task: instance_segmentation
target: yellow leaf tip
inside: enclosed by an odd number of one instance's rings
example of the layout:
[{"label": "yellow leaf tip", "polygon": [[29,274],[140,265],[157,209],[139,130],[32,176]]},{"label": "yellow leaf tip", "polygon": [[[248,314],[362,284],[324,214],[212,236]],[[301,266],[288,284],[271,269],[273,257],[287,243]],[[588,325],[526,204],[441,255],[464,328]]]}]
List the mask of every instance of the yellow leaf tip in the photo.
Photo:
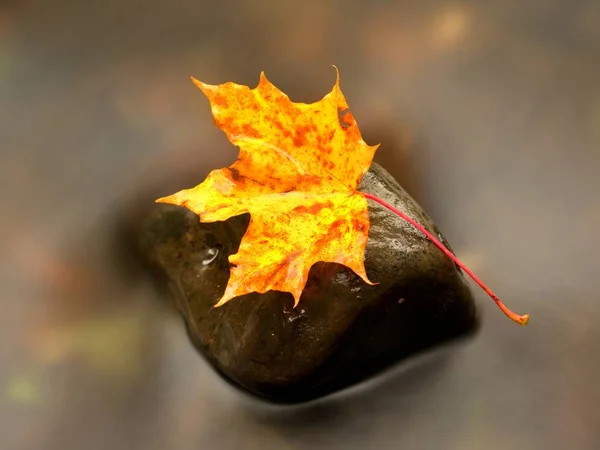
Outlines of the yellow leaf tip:
[{"label": "yellow leaf tip", "polygon": [[191,76],[190,78],[195,85],[206,94],[210,91],[213,91],[218,87],[213,85],[207,84]]},{"label": "yellow leaf tip", "polygon": [[340,77],[340,73],[338,68],[336,65],[332,64],[331,66],[335,69],[336,75],[336,81],[334,87],[339,87]]},{"label": "yellow leaf tip", "polygon": [[159,198],[155,200],[155,203],[161,203],[177,205],[181,205],[181,199],[178,193]]},{"label": "yellow leaf tip", "polygon": [[294,303],[293,308],[295,309],[298,305],[300,301],[300,295],[293,294],[294,296]]},{"label": "yellow leaf tip", "polygon": [[214,308],[217,308],[222,306],[229,302],[233,297],[229,294],[227,292],[228,288],[224,294],[214,306]]},{"label": "yellow leaf tip", "polygon": [[[236,292],[236,288],[228,284],[223,294],[216,304],[215,303],[214,308],[217,308],[223,306],[234,298],[240,296],[238,295],[243,295],[243,293]],[[230,255],[230,259],[233,255]]]},{"label": "yellow leaf tip", "polygon": [[259,79],[259,82],[257,87],[264,86],[266,87],[267,86],[272,84],[268,79],[264,71],[261,71]]},{"label": "yellow leaf tip", "polygon": [[525,326],[529,323],[530,317],[530,315],[529,314],[525,314],[520,317],[519,323],[521,326]]},{"label": "yellow leaf tip", "polygon": [[379,282],[373,282],[367,277],[366,272],[363,276],[362,274],[361,277],[368,285],[372,286],[376,286],[380,284]]}]

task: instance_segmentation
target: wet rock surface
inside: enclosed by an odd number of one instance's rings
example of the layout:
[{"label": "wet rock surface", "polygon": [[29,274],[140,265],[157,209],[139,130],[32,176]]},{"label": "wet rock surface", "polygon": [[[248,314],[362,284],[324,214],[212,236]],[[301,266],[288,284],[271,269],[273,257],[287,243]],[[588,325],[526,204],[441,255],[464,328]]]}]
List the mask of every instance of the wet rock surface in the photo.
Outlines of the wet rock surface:
[{"label": "wet rock surface", "polygon": [[[249,220],[249,215],[235,217],[223,222],[200,224],[197,216],[184,208],[162,204],[152,204],[146,209],[131,214],[124,229],[130,259],[150,274],[161,290],[171,298],[184,319],[191,341],[212,366],[231,383],[256,396],[279,403],[292,403],[310,400],[342,389],[365,379],[417,352],[474,331],[477,326],[477,316],[472,297],[463,275],[454,264],[414,228],[379,205],[369,204],[371,226],[365,258],[367,274],[377,285],[369,286],[347,268],[338,264],[320,263],[314,265],[299,305],[294,310],[292,295],[280,292],[256,293],[237,298],[218,308],[213,307],[225,290],[229,275],[228,256],[236,252]],[[379,196],[419,221],[447,244],[429,217],[383,168],[374,163],[359,189]]]}]

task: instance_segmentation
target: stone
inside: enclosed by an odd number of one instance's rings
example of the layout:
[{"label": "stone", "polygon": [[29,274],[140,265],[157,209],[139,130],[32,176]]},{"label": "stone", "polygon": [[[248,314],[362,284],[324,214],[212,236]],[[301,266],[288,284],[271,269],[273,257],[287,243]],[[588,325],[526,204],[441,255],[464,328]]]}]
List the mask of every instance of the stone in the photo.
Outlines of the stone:
[{"label": "stone", "polygon": [[[291,294],[273,291],[263,294],[254,293],[237,298],[218,308],[213,307],[225,290],[229,275],[228,256],[236,252],[249,220],[249,214],[214,223],[200,223],[197,216],[184,208],[165,204],[152,204],[128,224],[126,234],[131,260],[142,265],[164,294],[168,292],[183,318],[192,343],[213,367],[229,382],[255,396],[277,403],[297,403],[321,397],[367,379],[413,354],[449,340],[470,334],[477,329],[478,319],[472,296],[460,269],[412,226],[379,205],[369,201],[371,225],[365,259],[367,274],[377,285],[369,286],[345,266],[329,263],[319,263],[313,266],[299,305],[294,309]],[[358,188],[380,197],[414,218],[449,246],[431,219],[382,167],[374,163]]]}]

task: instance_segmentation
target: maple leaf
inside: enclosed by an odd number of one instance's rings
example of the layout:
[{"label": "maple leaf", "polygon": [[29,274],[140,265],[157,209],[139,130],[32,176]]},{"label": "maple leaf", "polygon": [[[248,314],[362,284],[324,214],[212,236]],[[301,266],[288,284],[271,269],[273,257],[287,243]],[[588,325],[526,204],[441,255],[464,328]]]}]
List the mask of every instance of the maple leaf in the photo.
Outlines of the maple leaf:
[{"label": "maple leaf", "polygon": [[364,256],[369,230],[369,220],[366,197],[356,190],[363,176],[368,169],[378,146],[369,146],[364,141],[339,85],[339,73],[336,68],[336,81],[331,91],[320,100],[312,104],[294,103],[261,73],[258,86],[254,89],[230,82],[215,86],[191,78],[209,99],[215,123],[240,150],[238,160],[227,168],[212,171],[200,185],[157,200],[161,202],[183,206],[198,214],[202,222],[222,221],[241,214],[250,213],[250,221],[237,253],[230,256],[230,278],[224,294],[216,306],[222,305],[235,297],[254,292],[262,293],[272,290],[292,293],[297,306],[308,278],[310,268],[318,261],[342,264],[351,269],[367,283],[372,284],[365,273]]},{"label": "maple leaf", "polygon": [[215,306],[221,306],[233,298],[253,292],[263,293],[272,290],[292,293],[297,306],[307,281],[310,268],[317,262],[341,263],[351,269],[367,283],[372,284],[365,273],[364,258],[369,228],[367,199],[375,201],[411,224],[470,276],[492,299],[508,318],[522,325],[528,324],[529,315],[519,315],[508,309],[492,291],[429,231],[412,218],[376,196],[356,190],[363,176],[368,169],[378,146],[370,146],[365,143],[339,86],[339,72],[336,67],[336,81],[330,93],[317,102],[310,104],[292,102],[289,97],[269,82],[263,72],[255,89],[229,82],[215,87],[191,78],[209,99],[216,124],[240,150],[238,160],[229,167],[212,171],[201,185],[156,200],[186,207],[199,215],[202,222],[222,221],[241,214],[250,213],[250,221],[237,253],[230,256],[230,279],[222,297]]}]

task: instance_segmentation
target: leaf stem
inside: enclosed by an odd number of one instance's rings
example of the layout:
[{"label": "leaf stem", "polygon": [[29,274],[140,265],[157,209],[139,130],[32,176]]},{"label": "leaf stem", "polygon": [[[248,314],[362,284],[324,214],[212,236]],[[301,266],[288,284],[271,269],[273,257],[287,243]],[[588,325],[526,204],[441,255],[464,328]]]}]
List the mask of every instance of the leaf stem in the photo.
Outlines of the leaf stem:
[{"label": "leaf stem", "polygon": [[412,225],[422,233],[445,254],[453,261],[479,285],[491,298],[506,316],[515,322],[523,326],[527,325],[529,318],[528,314],[522,315],[518,315],[505,306],[501,301],[486,284],[482,281],[449,250],[440,241],[421,225],[413,219],[383,200],[371,194],[363,192],[365,197],[378,203],[394,213]]}]

